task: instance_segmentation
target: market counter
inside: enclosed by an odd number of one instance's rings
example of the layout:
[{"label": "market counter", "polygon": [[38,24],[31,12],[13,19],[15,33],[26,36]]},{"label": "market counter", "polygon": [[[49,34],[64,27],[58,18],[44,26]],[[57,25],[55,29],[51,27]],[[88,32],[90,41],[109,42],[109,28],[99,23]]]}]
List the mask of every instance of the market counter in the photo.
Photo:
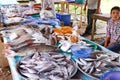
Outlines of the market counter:
[{"label": "market counter", "polygon": [[[16,69],[16,65],[19,61],[21,58],[20,56],[16,56],[14,57],[7,57],[11,71],[13,79],[14,80],[23,80],[23,79],[18,73]],[[93,79],[89,76],[85,75],[85,74],[78,70],[76,74],[71,78],[74,80],[74,79],[78,79],[81,80],[79,79],[84,78],[86,80],[90,79],[88,80],[95,80]],[[85,40],[90,43],[96,44],[96,45],[98,48],[99,49],[104,50],[102,51],[109,52],[111,54],[115,54],[116,56],[116,53],[114,53],[111,51],[103,47],[98,44],[95,43],[95,42],[90,41],[86,39]]]}]

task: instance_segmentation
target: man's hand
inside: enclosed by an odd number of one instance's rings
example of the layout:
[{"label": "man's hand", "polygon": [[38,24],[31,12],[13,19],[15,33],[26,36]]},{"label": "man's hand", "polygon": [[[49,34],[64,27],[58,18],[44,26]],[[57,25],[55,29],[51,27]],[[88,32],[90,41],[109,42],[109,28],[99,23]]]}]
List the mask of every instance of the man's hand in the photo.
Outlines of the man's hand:
[{"label": "man's hand", "polygon": [[83,10],[86,11],[86,7],[88,3],[88,0],[86,0],[85,5]]},{"label": "man's hand", "polygon": [[107,47],[108,46],[107,42],[105,42],[104,47]]},{"label": "man's hand", "polygon": [[96,9],[96,12],[94,13],[99,14],[101,13],[99,9]]}]

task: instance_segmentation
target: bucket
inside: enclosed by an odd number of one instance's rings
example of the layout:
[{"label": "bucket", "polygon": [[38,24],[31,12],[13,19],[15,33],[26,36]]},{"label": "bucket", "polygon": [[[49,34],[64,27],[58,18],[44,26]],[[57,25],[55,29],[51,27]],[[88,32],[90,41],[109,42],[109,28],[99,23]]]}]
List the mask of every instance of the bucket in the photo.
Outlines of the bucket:
[{"label": "bucket", "polygon": [[58,19],[63,22],[64,22],[64,24],[65,26],[69,26],[71,23],[71,14],[58,13],[56,13],[56,15],[57,19]]},{"label": "bucket", "polygon": [[84,4],[85,2],[85,0],[75,0],[75,3],[80,4]]}]

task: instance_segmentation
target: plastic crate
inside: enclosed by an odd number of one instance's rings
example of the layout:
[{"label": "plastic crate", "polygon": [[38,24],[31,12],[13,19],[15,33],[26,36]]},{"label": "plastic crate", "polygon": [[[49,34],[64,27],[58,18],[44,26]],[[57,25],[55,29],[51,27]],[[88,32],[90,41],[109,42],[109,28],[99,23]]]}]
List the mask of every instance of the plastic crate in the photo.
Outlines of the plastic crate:
[{"label": "plastic crate", "polygon": [[65,27],[66,26],[69,26],[71,23],[71,14],[65,14],[57,13],[56,15],[57,19],[58,19],[63,22],[64,22]]},{"label": "plastic crate", "polygon": [[33,14],[30,16],[35,17],[40,17],[40,15],[38,14]]},{"label": "plastic crate", "polygon": [[75,2],[75,0],[65,0],[68,2]]},{"label": "plastic crate", "polygon": [[75,3],[80,4],[84,4],[85,2],[85,0],[75,0]]}]

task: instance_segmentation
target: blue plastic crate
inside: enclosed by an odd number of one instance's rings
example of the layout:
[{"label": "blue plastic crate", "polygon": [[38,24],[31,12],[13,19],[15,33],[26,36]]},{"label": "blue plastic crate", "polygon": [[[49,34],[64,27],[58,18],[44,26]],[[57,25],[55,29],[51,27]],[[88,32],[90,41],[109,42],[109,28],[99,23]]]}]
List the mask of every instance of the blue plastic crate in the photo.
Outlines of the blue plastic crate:
[{"label": "blue plastic crate", "polygon": [[64,22],[65,27],[66,26],[69,26],[71,23],[71,14],[63,14],[57,13],[56,15],[57,19],[58,19],[63,22]]},{"label": "blue plastic crate", "polygon": [[65,0],[70,3],[72,2],[75,2],[75,0]]},{"label": "blue plastic crate", "polygon": [[75,3],[80,4],[84,4],[85,2],[85,0],[75,0]]}]

